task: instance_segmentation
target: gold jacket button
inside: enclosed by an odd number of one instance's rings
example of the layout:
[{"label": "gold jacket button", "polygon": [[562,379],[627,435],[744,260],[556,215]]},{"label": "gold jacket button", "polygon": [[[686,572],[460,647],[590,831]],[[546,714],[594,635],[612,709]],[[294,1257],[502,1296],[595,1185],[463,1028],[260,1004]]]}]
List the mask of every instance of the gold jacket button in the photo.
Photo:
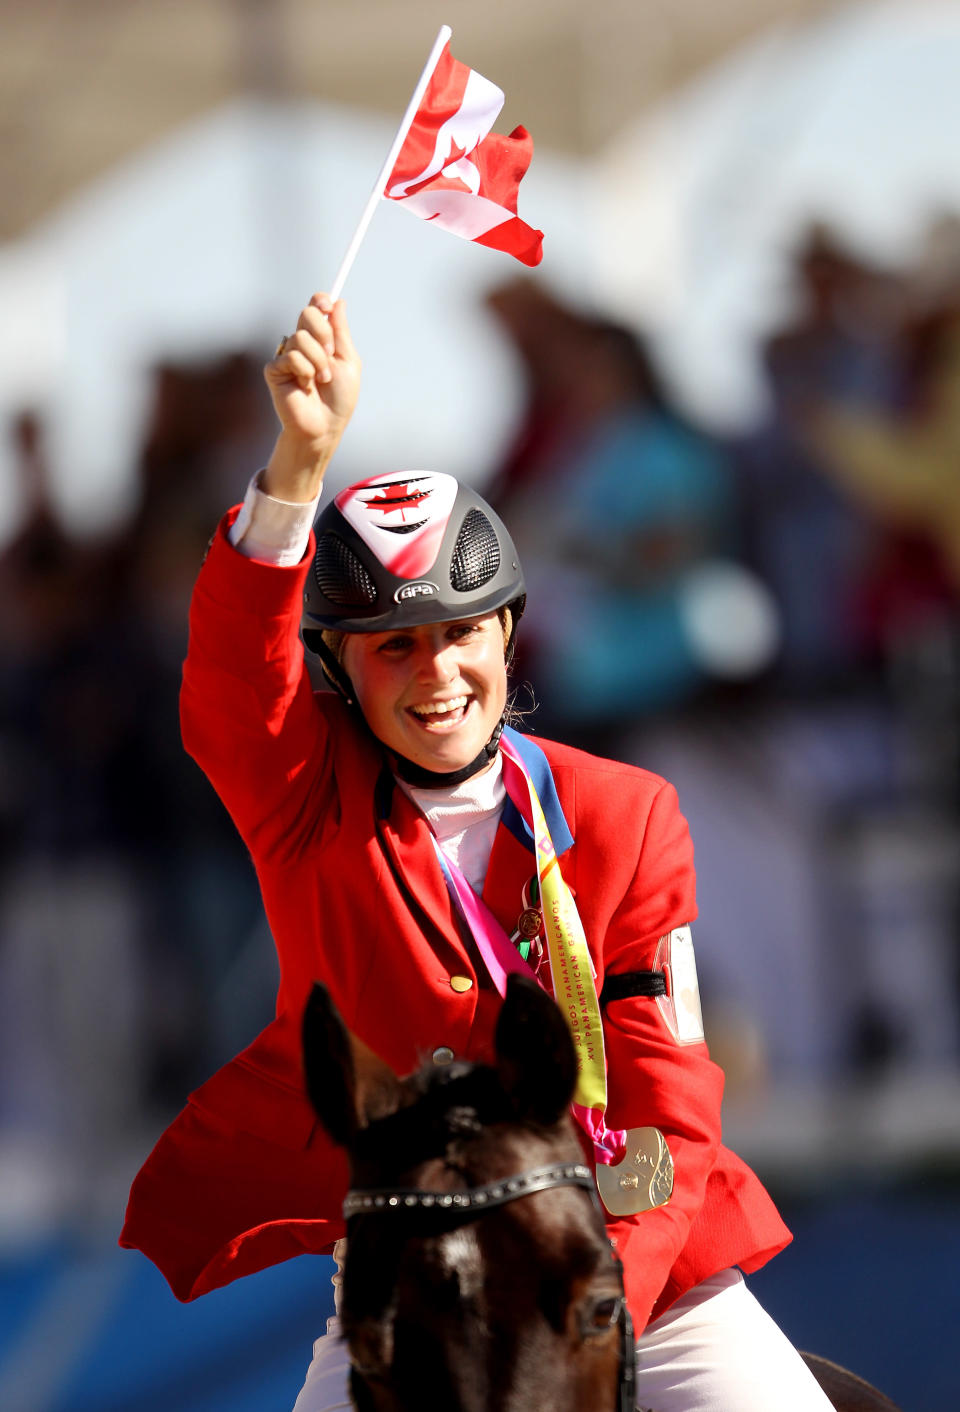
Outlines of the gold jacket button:
[{"label": "gold jacket button", "polygon": [[433,1051],[432,1058],[432,1062],[438,1066],[445,1066],[452,1063],[455,1056],[453,1050],[447,1046],[439,1046]]},{"label": "gold jacket button", "polygon": [[472,978],[462,975],[453,975],[450,980],[450,985],[453,990],[458,993],[462,993],[467,991],[472,988],[473,984]]}]

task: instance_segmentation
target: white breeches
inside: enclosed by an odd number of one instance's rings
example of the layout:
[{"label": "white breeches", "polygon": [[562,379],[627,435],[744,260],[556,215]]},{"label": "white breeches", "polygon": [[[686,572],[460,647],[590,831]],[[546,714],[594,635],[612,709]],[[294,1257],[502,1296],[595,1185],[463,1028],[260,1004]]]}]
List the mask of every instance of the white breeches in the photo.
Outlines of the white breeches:
[{"label": "white breeches", "polygon": [[[665,1314],[649,1325],[637,1342],[637,1407],[663,1412],[771,1412],[832,1412],[831,1405],[788,1340],[746,1287],[738,1271],[730,1270],[712,1277],[679,1299]],[[348,1390],[348,1361],[337,1318],[331,1318],[326,1335],[317,1340],[306,1380],[293,1412],[333,1412],[351,1408]]]}]

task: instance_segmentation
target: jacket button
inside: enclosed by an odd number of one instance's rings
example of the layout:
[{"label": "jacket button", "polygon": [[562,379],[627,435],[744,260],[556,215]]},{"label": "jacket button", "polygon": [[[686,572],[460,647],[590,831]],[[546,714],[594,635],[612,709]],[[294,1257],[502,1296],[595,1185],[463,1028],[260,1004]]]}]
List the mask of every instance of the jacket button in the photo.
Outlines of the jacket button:
[{"label": "jacket button", "polygon": [[453,1050],[447,1046],[440,1046],[433,1051],[432,1058],[433,1063],[438,1066],[446,1066],[453,1062],[455,1056]]},{"label": "jacket button", "polygon": [[462,975],[453,975],[450,980],[450,985],[453,990],[458,993],[462,993],[467,991],[473,986],[473,982],[472,978]]}]

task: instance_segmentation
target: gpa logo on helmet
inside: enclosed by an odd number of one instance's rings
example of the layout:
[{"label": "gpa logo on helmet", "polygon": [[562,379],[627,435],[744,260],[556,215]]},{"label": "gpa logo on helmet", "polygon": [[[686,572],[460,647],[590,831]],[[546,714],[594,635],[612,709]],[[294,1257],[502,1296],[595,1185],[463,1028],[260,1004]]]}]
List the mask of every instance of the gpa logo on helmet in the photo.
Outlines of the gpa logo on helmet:
[{"label": "gpa logo on helmet", "polygon": [[394,599],[398,604],[411,601],[432,597],[439,595],[439,586],[429,581],[422,580],[403,585],[394,592]]}]

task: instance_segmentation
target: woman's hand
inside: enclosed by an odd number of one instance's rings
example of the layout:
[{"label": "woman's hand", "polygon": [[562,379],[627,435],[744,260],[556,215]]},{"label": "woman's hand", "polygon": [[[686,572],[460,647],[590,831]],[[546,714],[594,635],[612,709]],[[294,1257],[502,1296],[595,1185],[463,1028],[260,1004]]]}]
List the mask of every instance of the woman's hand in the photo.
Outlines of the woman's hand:
[{"label": "woman's hand", "polygon": [[334,304],[327,295],[318,292],[301,312],[295,332],[286,338],[279,354],[265,366],[264,374],[282,429],[269,463],[261,478],[261,487],[267,494],[289,501],[310,501],[319,493],[322,477],[355,408],[359,390],[361,364],[352,341],[342,300]]}]

